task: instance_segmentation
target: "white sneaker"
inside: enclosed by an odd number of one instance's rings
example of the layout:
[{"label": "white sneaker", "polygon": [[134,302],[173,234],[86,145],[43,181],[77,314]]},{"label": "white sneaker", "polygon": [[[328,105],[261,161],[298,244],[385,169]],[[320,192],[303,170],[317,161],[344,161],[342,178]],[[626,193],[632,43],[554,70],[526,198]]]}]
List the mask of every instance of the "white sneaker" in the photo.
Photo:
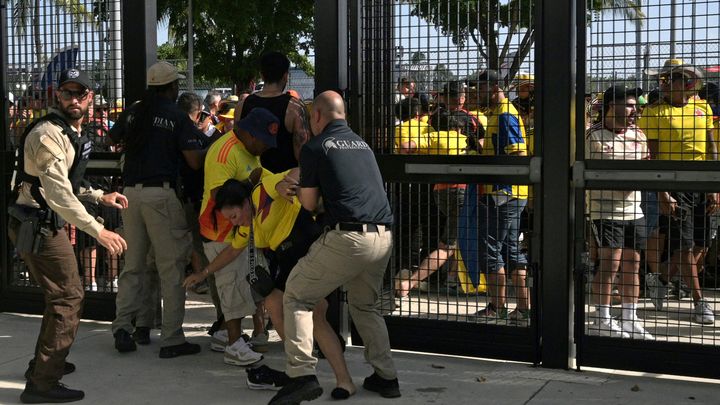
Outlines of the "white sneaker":
[{"label": "white sneaker", "polygon": [[210,347],[211,350],[217,352],[225,352],[228,342],[228,337],[227,330],[218,330],[211,336]]},{"label": "white sneaker", "polygon": [[654,337],[650,333],[645,330],[640,322],[636,320],[635,321],[629,320],[622,320],[621,323],[622,330],[627,333],[630,337],[634,339],[649,340],[654,340]]},{"label": "white sneaker", "polygon": [[712,309],[708,303],[703,299],[694,304],[693,314],[692,318],[693,322],[703,324],[713,324],[715,321],[715,317]]},{"label": "white sneaker", "polygon": [[601,336],[628,338],[630,337],[629,334],[622,329],[616,320],[611,318],[612,319],[597,319],[588,329],[588,334],[592,335]]},{"label": "white sneaker", "polygon": [[248,366],[256,363],[263,359],[262,355],[253,351],[247,343],[243,339],[239,339],[234,343],[226,347],[224,357],[224,363],[227,364],[239,366]]}]

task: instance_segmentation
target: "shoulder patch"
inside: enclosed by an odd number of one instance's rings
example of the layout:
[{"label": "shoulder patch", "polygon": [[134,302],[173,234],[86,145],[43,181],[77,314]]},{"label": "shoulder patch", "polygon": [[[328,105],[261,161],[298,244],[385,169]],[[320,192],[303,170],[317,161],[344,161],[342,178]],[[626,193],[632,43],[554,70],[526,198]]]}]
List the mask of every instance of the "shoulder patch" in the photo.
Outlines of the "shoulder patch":
[{"label": "shoulder patch", "polygon": [[[65,159],[65,152],[62,147],[52,135],[49,135],[45,132],[39,135],[36,139],[36,143],[30,148],[35,151],[34,163],[38,171],[45,172],[56,161],[60,161]],[[32,137],[27,140],[32,142]],[[60,135],[64,137],[66,135]]]},{"label": "shoulder patch", "polygon": [[59,160],[63,159],[65,155],[64,151],[58,143],[48,135],[40,135],[39,140],[40,144],[38,149],[38,153],[41,153],[42,149],[46,149],[48,153],[49,153],[54,157]]}]

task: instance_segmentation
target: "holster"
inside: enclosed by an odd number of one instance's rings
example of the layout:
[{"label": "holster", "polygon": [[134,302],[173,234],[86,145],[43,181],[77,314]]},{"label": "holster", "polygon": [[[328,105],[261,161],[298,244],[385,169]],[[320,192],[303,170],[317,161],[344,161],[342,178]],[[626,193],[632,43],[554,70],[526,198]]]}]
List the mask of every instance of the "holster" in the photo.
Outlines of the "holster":
[{"label": "holster", "polygon": [[37,254],[42,250],[42,245],[43,237],[47,235],[50,231],[46,226],[48,212],[44,210],[15,204],[11,204],[8,208],[8,214],[19,222],[15,243],[15,248],[20,255],[28,253]]}]

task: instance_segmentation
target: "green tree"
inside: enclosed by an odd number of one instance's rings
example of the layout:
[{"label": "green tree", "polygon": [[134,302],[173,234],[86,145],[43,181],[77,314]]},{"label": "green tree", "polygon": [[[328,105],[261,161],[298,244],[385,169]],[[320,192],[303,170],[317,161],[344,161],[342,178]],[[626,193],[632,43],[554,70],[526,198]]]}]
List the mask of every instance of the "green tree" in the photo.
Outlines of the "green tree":
[{"label": "green tree", "polygon": [[[259,58],[265,51],[276,50],[287,54],[291,61],[311,75],[313,70],[307,56],[312,46],[314,0],[277,0],[273,1],[259,0],[217,0],[212,2],[193,2],[195,76],[206,81],[232,81],[239,90],[245,90],[259,75]],[[183,55],[187,55],[187,0],[158,0],[158,14],[162,19],[166,19],[177,45],[182,48]]]},{"label": "green tree", "polygon": [[[35,51],[36,62],[41,69],[44,58],[44,46],[41,35],[41,26],[39,10],[41,9],[41,0],[11,0],[10,3],[12,10],[13,21],[15,25],[15,31],[20,40],[24,40],[28,26],[32,26]],[[88,11],[84,5],[78,0],[55,0],[50,2],[60,9],[60,11],[70,15],[76,26],[92,21],[93,17],[93,13]]]},{"label": "green tree", "polygon": [[182,48],[170,42],[166,42],[157,48],[157,60],[170,60],[175,61],[184,58]]},{"label": "green tree", "polygon": [[[465,48],[471,40],[488,67],[496,70],[508,58],[513,58],[506,81],[512,80],[531,50],[535,40],[535,24],[533,20],[535,3],[533,0],[401,0],[410,6],[411,15],[420,17],[440,30],[442,34],[450,36],[453,42],[461,48]],[[635,24],[641,24],[645,16],[635,0],[588,0],[587,22],[590,22],[593,15],[607,11],[621,15]],[[511,49],[515,35],[521,36],[517,49]],[[500,28],[505,30],[501,35]]]}]

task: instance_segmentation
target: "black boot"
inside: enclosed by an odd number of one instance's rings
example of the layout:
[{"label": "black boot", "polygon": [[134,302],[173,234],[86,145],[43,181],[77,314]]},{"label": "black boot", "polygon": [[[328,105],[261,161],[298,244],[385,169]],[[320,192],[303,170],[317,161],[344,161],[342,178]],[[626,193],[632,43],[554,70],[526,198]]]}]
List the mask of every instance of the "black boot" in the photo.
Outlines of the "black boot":
[{"label": "black boot", "polygon": [[[30,360],[28,367],[24,375],[25,379],[29,379],[32,374],[33,373],[35,368],[36,360],[35,358],[34,358]],[[75,371],[76,370],[76,366],[72,363],[66,361],[64,366],[63,375],[66,375],[71,373]]]},{"label": "black boot", "polygon": [[195,354],[200,352],[202,350],[198,344],[194,344],[187,342],[178,345],[162,347],[160,350],[159,357],[162,358],[172,358],[185,355],[190,355]]},{"label": "black boot", "polygon": [[74,390],[69,388],[63,384],[58,382],[48,390],[44,391],[39,391],[31,381],[27,381],[25,389],[20,396],[21,403],[61,403],[78,401],[84,399],[84,392],[79,390]]},{"label": "black boot", "polygon": [[290,378],[280,391],[270,400],[269,405],[287,405],[298,404],[303,401],[310,401],[315,399],[322,395],[323,391],[315,375],[306,375],[301,377]]},{"label": "black boot", "polygon": [[385,379],[374,373],[365,379],[362,387],[368,390],[379,393],[383,398],[396,398],[401,396],[399,389],[399,384],[397,378],[390,380]]},{"label": "black boot", "polygon": [[136,327],[135,331],[132,335],[132,337],[137,344],[142,345],[149,345],[151,341],[150,338],[150,327]]},{"label": "black boot", "polygon": [[136,344],[129,333],[123,329],[121,329],[114,333],[115,343],[115,347],[117,351],[121,353],[134,351],[137,349]]}]

